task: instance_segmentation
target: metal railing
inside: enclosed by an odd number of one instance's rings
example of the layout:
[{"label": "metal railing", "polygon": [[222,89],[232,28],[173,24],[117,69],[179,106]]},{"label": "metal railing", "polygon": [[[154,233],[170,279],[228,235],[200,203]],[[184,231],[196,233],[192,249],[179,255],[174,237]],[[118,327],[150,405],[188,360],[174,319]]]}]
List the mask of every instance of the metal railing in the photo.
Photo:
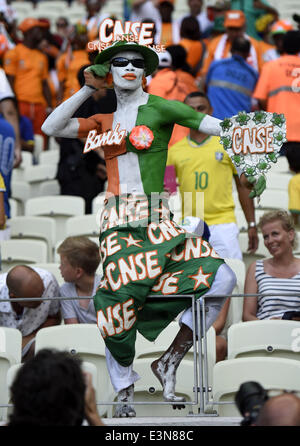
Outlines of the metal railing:
[{"label": "metal railing", "polygon": [[[207,339],[206,322],[205,315],[207,310],[205,305],[206,301],[205,295],[197,298],[192,294],[187,295],[151,295],[146,298],[150,300],[162,298],[167,300],[181,298],[191,299],[193,330],[193,357],[194,375],[193,392],[195,396],[194,401],[187,401],[183,403],[170,402],[160,401],[134,401],[129,403],[132,405],[178,405],[195,406],[197,413],[189,413],[188,416],[218,416],[217,412],[213,413],[208,413],[205,411],[208,406],[212,406],[226,404],[234,404],[234,401],[228,401],[224,402],[214,401],[209,399],[209,394],[212,390],[209,385],[208,378],[208,362]],[[272,297],[273,293],[267,293],[263,294],[232,294],[230,298],[261,297]],[[43,297],[42,300],[68,300],[91,299],[91,296],[82,296],[78,297]],[[1,299],[0,302],[8,302],[35,301],[40,299],[39,298],[15,298]],[[116,401],[98,401],[97,405],[105,406],[123,404]],[[226,295],[209,295],[206,299],[215,298],[220,298],[229,297]],[[280,293],[281,296],[300,296],[294,293]],[[8,407],[12,407],[12,404],[0,404],[0,408]],[[201,336],[197,336],[197,332],[201,334]]]}]

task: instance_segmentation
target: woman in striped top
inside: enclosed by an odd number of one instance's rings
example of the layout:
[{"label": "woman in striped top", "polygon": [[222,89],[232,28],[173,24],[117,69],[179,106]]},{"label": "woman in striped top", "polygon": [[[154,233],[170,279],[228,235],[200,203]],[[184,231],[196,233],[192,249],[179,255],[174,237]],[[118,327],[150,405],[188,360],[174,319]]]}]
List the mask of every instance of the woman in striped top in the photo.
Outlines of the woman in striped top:
[{"label": "woman in striped top", "polygon": [[[270,258],[259,260],[251,264],[247,272],[244,290],[245,294],[272,294],[272,296],[260,297],[255,298],[251,297],[245,299],[243,311],[243,320],[248,321],[260,319],[282,319],[283,314],[288,311],[300,311],[300,259],[295,257],[293,253],[296,243],[296,234],[291,216],[286,211],[276,210],[264,214],[260,219],[259,226],[262,232],[265,245],[271,254]],[[289,297],[281,294],[285,294],[290,293]]]}]

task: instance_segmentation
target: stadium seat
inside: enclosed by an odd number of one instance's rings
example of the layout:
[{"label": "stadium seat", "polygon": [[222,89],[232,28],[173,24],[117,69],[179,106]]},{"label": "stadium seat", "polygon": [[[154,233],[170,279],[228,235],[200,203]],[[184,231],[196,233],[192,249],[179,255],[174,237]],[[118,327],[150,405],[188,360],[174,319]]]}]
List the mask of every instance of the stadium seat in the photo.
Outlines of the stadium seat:
[{"label": "stadium seat", "polygon": [[38,134],[34,134],[34,150],[33,154],[36,159],[38,159],[39,155],[43,150],[44,143],[44,139],[42,135]]},{"label": "stadium seat", "polygon": [[51,263],[38,263],[33,266],[39,268],[40,268],[45,270],[53,274],[53,275],[56,279],[60,287],[64,282],[64,280],[60,272],[60,264],[58,263],[53,263],[55,262]]},{"label": "stadium seat", "polygon": [[[166,351],[177,334],[180,328],[178,322],[173,321],[160,334],[154,342],[151,342],[146,339],[137,331],[136,344],[135,343],[136,350],[135,361],[141,359],[151,359],[151,362],[157,359]],[[202,371],[203,375],[207,373],[207,384],[209,389],[212,385],[212,376],[213,368],[216,362],[216,335],[214,327],[212,325],[206,333],[207,345],[207,371],[204,368],[204,362],[202,362],[203,367]],[[189,361],[194,365],[194,351],[193,346],[184,357],[184,361]],[[204,342],[202,342],[202,356],[204,359],[204,349],[205,347]],[[211,405],[209,403],[206,409]],[[194,380],[194,375],[191,379]],[[135,362],[134,363],[134,370],[135,368]],[[198,351],[198,344],[197,349]]]},{"label": "stadium seat", "polygon": [[89,214],[87,215],[70,217],[66,222],[66,236],[87,236],[95,237],[99,236],[100,228],[100,223],[99,219],[97,219],[95,214]]},{"label": "stadium seat", "polygon": [[[17,364],[21,363],[22,340],[22,336],[19,330],[14,328],[0,327],[0,405],[7,405],[9,402],[9,394],[7,384],[7,374],[10,367]],[[3,421],[7,419],[7,407],[0,407],[0,420]]]},{"label": "stadium seat", "polygon": [[13,239],[9,240],[0,240],[1,262],[1,268],[2,272],[6,272],[14,266],[22,264],[47,263],[47,242],[40,240],[16,240]]},{"label": "stadium seat", "polygon": [[[114,395],[106,365],[105,352],[105,345],[98,328],[96,324],[70,324],[66,325],[62,325],[45,328],[39,330],[36,336],[35,347],[35,353],[44,348],[55,348],[59,350],[66,350],[72,354],[77,355],[84,361],[92,363],[96,365],[98,379],[96,387],[96,396],[97,402],[102,401],[113,401]],[[109,410],[109,406],[102,405],[98,407],[100,416],[104,416]]]},{"label": "stadium seat", "polygon": [[[153,360],[152,358],[142,358],[134,361],[134,369],[142,379],[135,382],[134,391],[134,402],[145,402],[149,404],[144,405],[140,404],[134,405],[137,417],[142,417],[149,416],[156,417],[185,416],[193,412],[192,405],[185,405],[185,408],[180,410],[174,410],[171,404],[158,404],[160,403],[164,403],[162,392],[162,388],[158,380],[152,372],[150,367]],[[193,392],[194,382],[194,367],[193,362],[183,359],[177,371],[176,388],[176,395],[185,397],[188,402],[195,401],[195,396]],[[112,410],[114,414],[115,405]],[[152,405],[148,403],[156,403]]]},{"label": "stadium seat", "polygon": [[[235,214],[238,227],[240,231],[246,231],[247,233],[248,228],[248,224],[243,211],[242,209],[235,209]],[[260,218],[266,211],[261,209],[255,209],[255,219],[258,224]]]},{"label": "stadium seat", "polygon": [[259,203],[257,199],[257,204],[254,206],[258,209],[265,209],[269,210],[274,209],[283,209],[287,210],[288,208],[288,190],[282,190],[266,189],[261,195],[259,201]]},{"label": "stadium seat", "polygon": [[24,215],[25,203],[30,197],[31,192],[30,185],[25,181],[19,181],[12,180],[11,185],[11,198],[14,198],[17,202],[20,215]]},{"label": "stadium seat", "polygon": [[33,165],[33,156],[31,152],[26,151],[22,151],[22,161],[20,167],[24,167]]},{"label": "stadium seat", "polygon": [[[58,247],[60,246],[63,241],[64,240],[60,240],[56,242],[55,245],[53,252],[53,261],[56,263],[60,263],[60,257],[58,253],[57,252]],[[98,246],[99,246],[99,238],[97,237],[93,237],[89,236],[88,238]],[[96,272],[98,274],[102,275],[103,273],[101,261]]]},{"label": "stadium seat", "polygon": [[289,173],[290,175],[289,165],[286,157],[284,156],[279,156],[281,157],[277,158],[277,162],[271,164],[271,169],[268,171],[267,176],[267,177],[271,174],[275,174],[282,173],[286,174]]},{"label": "stadium seat", "polygon": [[60,146],[56,140],[55,137],[51,136],[50,136],[48,140],[48,147],[49,151],[55,150],[53,151],[60,150]]},{"label": "stadium seat", "polygon": [[11,217],[12,218],[13,218],[19,215],[20,210],[19,209],[19,205],[17,200],[13,198],[9,198],[10,213]]},{"label": "stadium seat", "polygon": [[[226,417],[234,417],[241,416],[237,408],[234,403],[234,397],[241,384],[250,381],[254,381],[260,383],[266,390],[273,391],[280,391],[284,389],[288,391],[300,391],[300,361],[290,359],[280,358],[251,357],[253,358],[240,358],[227,360],[218,362],[214,367],[213,374],[213,396],[214,406],[219,416]],[[225,404],[218,405],[220,402]]]},{"label": "stadium seat", "polygon": [[[243,297],[231,297],[231,299],[225,325],[221,333],[221,334],[227,338],[227,334],[228,330],[231,325],[241,321],[242,320],[243,304]],[[238,259],[225,258],[225,263],[233,270],[236,275],[237,279],[237,283],[232,293],[233,294],[243,294],[244,290],[244,285],[246,270],[244,262]]]},{"label": "stadium seat", "polygon": [[40,183],[39,188],[39,192],[40,196],[59,195],[60,195],[60,187],[59,182],[55,179],[51,180],[47,180]]},{"label": "stadium seat", "polygon": [[299,351],[294,345],[297,341],[296,336],[300,336],[300,327],[298,321],[282,320],[253,320],[255,321],[242,322],[232,325],[228,331],[228,359],[240,358],[257,356],[270,357],[268,358],[280,357],[288,359],[300,359]]},{"label": "stadium seat", "polygon": [[[92,214],[97,214],[101,212],[104,206],[105,194],[105,192],[102,192],[92,200]],[[99,216],[100,218],[100,215]]]},{"label": "stadium seat", "polygon": [[56,242],[65,238],[66,234],[65,225],[67,219],[71,216],[80,215],[84,215],[85,202],[83,198],[75,196],[62,195],[64,196],[45,196],[28,199],[25,205],[25,215],[28,216],[32,215],[39,216],[49,216],[55,219],[56,223]]},{"label": "stadium seat", "polygon": [[60,153],[58,149],[51,149],[53,150],[49,150],[41,152],[39,155],[38,161],[40,165],[45,164],[54,164],[57,166],[59,161]]},{"label": "stadium seat", "polygon": [[10,365],[16,364],[21,362],[22,342],[22,334],[18,329],[14,328],[4,327],[0,327],[0,354],[4,355],[8,358]]},{"label": "stadium seat", "polygon": [[55,228],[56,228],[54,219],[49,217],[33,216],[21,216],[10,219],[10,223],[11,239],[36,239],[43,240],[47,243],[48,247],[48,262],[52,261],[52,252],[55,242]]},{"label": "stadium seat", "polygon": [[57,164],[39,164],[41,165],[28,166],[25,168],[24,175],[24,179],[30,186],[30,198],[38,197],[42,195],[41,190],[41,186],[45,181],[52,180],[56,179],[57,168]]},{"label": "stadium seat", "polygon": [[47,12],[52,11],[56,11],[62,14],[65,14],[68,7],[68,3],[66,1],[60,0],[45,0],[37,3],[36,10],[41,13],[43,14],[47,14]]},{"label": "stadium seat", "polygon": [[290,181],[293,176],[290,172],[290,174],[286,173],[271,173],[271,170],[269,174],[267,174],[266,179],[267,189],[279,190],[288,191],[288,186]]}]

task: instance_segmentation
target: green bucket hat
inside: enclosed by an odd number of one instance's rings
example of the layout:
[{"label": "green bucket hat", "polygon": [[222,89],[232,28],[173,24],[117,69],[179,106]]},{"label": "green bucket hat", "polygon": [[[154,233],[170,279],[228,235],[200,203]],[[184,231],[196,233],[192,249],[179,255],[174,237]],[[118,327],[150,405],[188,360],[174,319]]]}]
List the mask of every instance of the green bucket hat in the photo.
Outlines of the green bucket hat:
[{"label": "green bucket hat", "polygon": [[113,57],[115,55],[123,51],[132,51],[139,52],[143,56],[145,63],[145,75],[147,76],[153,73],[157,68],[159,63],[159,59],[157,53],[151,48],[144,45],[141,45],[135,42],[129,42],[120,40],[113,43],[113,44],[102,51],[96,56],[94,63],[95,65],[102,64],[109,62]]}]

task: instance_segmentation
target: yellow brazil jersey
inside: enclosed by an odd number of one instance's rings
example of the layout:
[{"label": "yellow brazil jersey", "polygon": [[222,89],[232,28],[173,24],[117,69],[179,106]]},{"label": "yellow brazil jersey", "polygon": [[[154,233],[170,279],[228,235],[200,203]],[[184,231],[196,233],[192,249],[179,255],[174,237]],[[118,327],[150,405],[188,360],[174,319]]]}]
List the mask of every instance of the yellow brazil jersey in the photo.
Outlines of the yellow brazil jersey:
[{"label": "yellow brazil jersey", "polygon": [[[184,217],[189,215],[196,216],[205,220],[208,225],[228,223],[236,221],[234,211],[234,202],[232,194],[232,183],[233,175],[237,175],[236,170],[229,157],[219,142],[219,137],[213,136],[207,138],[199,145],[187,137],[172,146],[169,150],[167,164],[176,166],[175,167],[183,203]],[[204,197],[204,216],[201,208]]]},{"label": "yellow brazil jersey", "polygon": [[292,177],[289,183],[288,187],[289,201],[288,208],[290,212],[300,214],[300,174],[298,173]]},{"label": "yellow brazil jersey", "polygon": [[[0,193],[1,193],[5,194],[4,193],[6,190],[4,180],[1,174],[0,175]],[[0,230],[1,230],[5,229],[6,225],[4,223],[4,226],[0,226]]]},{"label": "yellow brazil jersey", "polygon": [[4,180],[1,174],[0,175],[0,192],[5,192],[6,190]]}]

